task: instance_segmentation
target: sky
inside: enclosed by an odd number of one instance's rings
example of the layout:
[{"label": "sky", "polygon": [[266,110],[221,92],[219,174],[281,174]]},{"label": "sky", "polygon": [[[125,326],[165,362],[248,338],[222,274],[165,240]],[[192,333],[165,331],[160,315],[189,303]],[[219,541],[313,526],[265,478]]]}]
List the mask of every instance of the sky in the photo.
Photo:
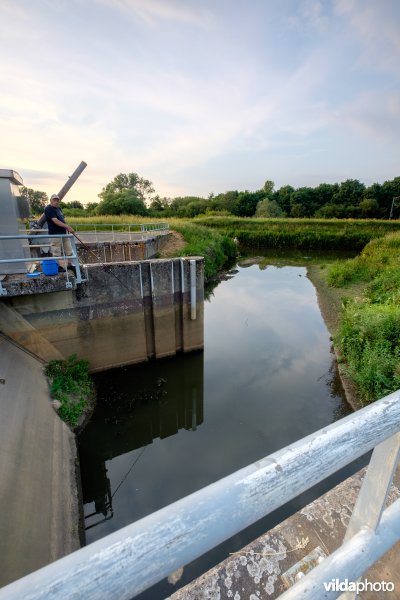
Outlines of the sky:
[{"label": "sky", "polygon": [[195,195],[205,197],[230,190],[258,190],[266,180],[274,180],[276,189],[284,185],[307,186],[358,179],[367,185],[400,176],[400,1],[389,0],[0,0],[0,168],[13,169],[21,175],[25,186],[51,194],[58,192],[81,161],[89,164],[64,200],[96,203],[101,189],[119,173],[134,172],[151,181],[159,196]]}]

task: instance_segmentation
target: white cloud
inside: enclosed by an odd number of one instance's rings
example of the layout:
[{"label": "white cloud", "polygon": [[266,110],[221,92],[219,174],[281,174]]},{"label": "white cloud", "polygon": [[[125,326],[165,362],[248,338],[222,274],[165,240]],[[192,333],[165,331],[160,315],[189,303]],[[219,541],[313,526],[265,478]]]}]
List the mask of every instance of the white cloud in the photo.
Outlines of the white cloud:
[{"label": "white cloud", "polygon": [[97,2],[118,10],[135,18],[138,18],[148,25],[153,25],[160,21],[170,21],[186,23],[209,28],[213,21],[211,11],[205,10],[202,6],[197,3],[190,5],[190,2],[183,3],[175,0],[170,0],[166,2],[162,0],[97,0]]}]

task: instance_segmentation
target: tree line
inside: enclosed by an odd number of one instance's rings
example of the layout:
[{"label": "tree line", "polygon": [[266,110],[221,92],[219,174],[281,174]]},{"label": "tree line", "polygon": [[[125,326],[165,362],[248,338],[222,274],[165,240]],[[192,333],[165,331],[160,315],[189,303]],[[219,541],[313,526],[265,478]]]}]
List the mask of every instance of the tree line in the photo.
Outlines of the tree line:
[{"label": "tree line", "polygon": [[[276,189],[273,181],[267,180],[261,189],[254,191],[243,191],[233,190],[215,195],[211,194],[206,198],[194,196],[185,196],[172,198],[162,197],[155,193],[152,183],[135,173],[121,173],[102,189],[99,195],[99,202],[85,205],[77,201],[63,202],[61,206],[66,215],[75,216],[115,215],[126,214],[166,218],[170,217],[191,218],[205,214],[235,215],[240,217],[295,218],[355,218],[384,219],[400,217],[400,176],[382,184],[374,183],[368,187],[358,180],[351,179],[335,184],[322,183],[316,187],[303,187],[295,188],[289,185]],[[30,202],[32,214],[40,214],[48,202],[47,194],[23,187],[21,192]]]}]

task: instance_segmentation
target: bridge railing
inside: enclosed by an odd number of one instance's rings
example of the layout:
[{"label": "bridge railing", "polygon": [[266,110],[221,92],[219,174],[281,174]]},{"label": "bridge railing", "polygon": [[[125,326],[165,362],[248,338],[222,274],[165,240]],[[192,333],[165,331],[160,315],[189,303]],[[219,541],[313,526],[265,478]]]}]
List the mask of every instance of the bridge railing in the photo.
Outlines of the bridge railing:
[{"label": "bridge railing", "polygon": [[154,222],[150,223],[118,223],[114,224],[88,223],[78,223],[73,225],[75,231],[80,234],[80,237],[84,237],[85,241],[93,241],[97,242],[108,241],[118,241],[123,238],[129,241],[140,240],[144,240],[152,234],[162,235],[169,232],[169,224],[164,222]]},{"label": "bridge railing", "polygon": [[[57,256],[26,256],[18,258],[7,257],[5,258],[0,257],[0,264],[12,264],[31,263],[33,264],[51,260],[57,260],[69,261],[75,268],[76,272],[75,283],[81,283],[83,282],[74,236],[71,234],[63,234],[59,235],[46,233],[47,234],[35,234],[34,240],[42,242],[33,246],[45,246],[49,245],[52,239],[59,239],[61,247],[61,255]],[[0,243],[12,240],[27,240],[31,243],[33,235],[20,234],[10,236],[0,235]],[[66,238],[70,240],[72,254],[66,254],[64,247],[64,242]],[[7,290],[2,285],[0,279],[0,296],[7,296]],[[68,270],[66,270],[66,288],[73,288],[69,278]],[[33,248],[30,244],[26,249]],[[5,243],[2,248],[6,247]]]},{"label": "bridge railing", "polygon": [[[336,578],[355,581],[400,539],[400,499],[384,511],[384,505],[398,459],[400,443],[400,389],[376,402],[200,490],[1,589],[0,600],[16,600],[22,598],[37,600],[46,598],[69,599],[80,597],[88,600],[102,598],[123,600],[131,598],[303,492],[355,459],[375,448],[342,546],[282,595],[282,600],[324,598],[324,583]],[[330,592],[330,597],[337,597],[340,593]]]}]

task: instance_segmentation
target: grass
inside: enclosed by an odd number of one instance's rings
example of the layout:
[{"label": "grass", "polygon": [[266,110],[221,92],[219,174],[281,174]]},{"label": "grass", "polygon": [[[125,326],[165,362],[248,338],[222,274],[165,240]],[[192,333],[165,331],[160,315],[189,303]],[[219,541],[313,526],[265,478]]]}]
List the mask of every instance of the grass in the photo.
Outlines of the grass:
[{"label": "grass", "polygon": [[400,233],[392,233],[382,238],[371,241],[356,258],[332,264],[328,271],[328,281],[331,286],[342,288],[344,294],[347,287],[356,283],[363,284],[364,293],[361,298],[349,299],[344,304],[339,328],[334,340],[344,360],[348,374],[356,384],[364,402],[370,402],[400,388]]},{"label": "grass", "polygon": [[78,424],[79,419],[89,405],[89,402],[93,395],[93,385],[88,372],[89,362],[78,358],[75,353],[64,360],[54,360],[49,362],[45,368],[45,373],[51,382],[50,387],[51,396],[60,402],[61,406],[58,412],[61,418],[73,428]]},{"label": "grass", "polygon": [[232,237],[236,237],[240,243],[250,246],[262,247],[316,249],[343,249],[360,250],[372,239],[383,236],[392,231],[400,231],[400,221],[357,220],[352,219],[267,219],[211,216],[213,217],[197,217],[194,222],[222,232]]},{"label": "grass", "polygon": [[204,269],[205,279],[208,280],[213,276],[228,262],[236,256],[237,249],[233,240],[217,231],[211,231],[207,228],[196,224],[190,221],[175,220],[170,222],[170,226],[175,230],[181,233],[187,243],[185,247],[179,252],[179,255],[190,256],[204,256],[205,264]]}]

